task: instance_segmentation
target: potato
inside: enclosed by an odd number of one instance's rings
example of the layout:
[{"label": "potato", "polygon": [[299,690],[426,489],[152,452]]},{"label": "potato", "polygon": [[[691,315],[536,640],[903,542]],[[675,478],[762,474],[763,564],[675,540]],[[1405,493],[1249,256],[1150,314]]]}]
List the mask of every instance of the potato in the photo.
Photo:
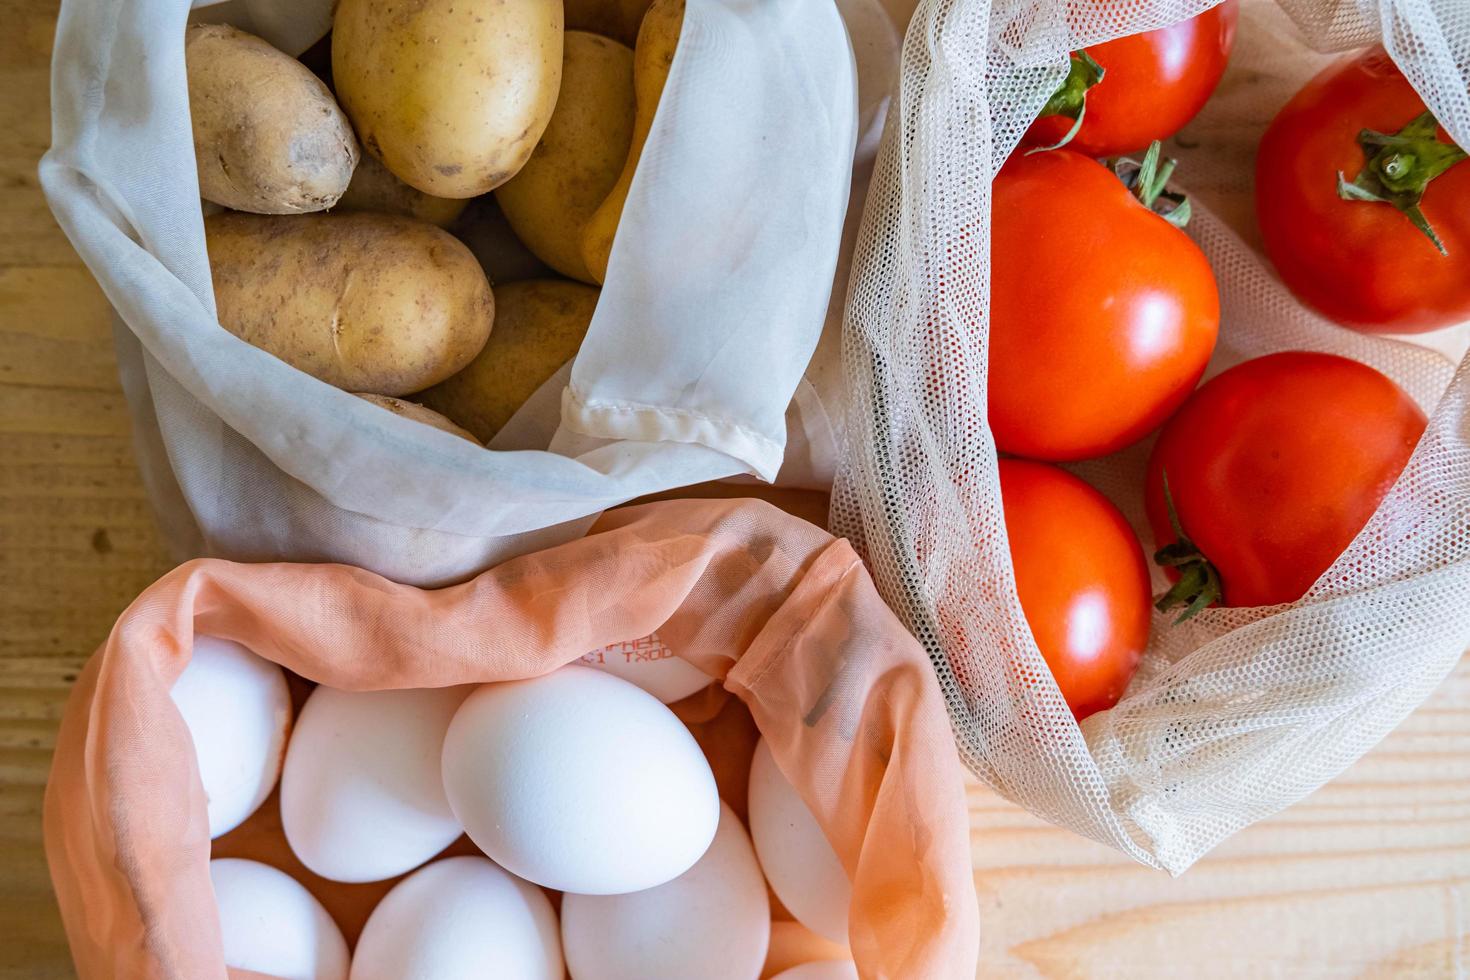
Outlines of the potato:
[{"label": "potato", "polygon": [[357,397],[387,410],[395,414],[454,435],[480,446],[479,441],[470,433],[442,415],[419,404],[390,396],[367,393],[355,393]]},{"label": "potato", "polygon": [[414,392],[445,379],[473,360],[490,334],[495,309],[491,289],[473,254],[448,232],[409,218],[365,212],[291,217],[268,217],[229,213],[208,217],[205,228],[220,323],[237,336],[323,381],[352,392],[398,395]]},{"label": "potato", "polygon": [[188,92],[201,197],[235,210],[269,214],[290,214],[317,211],[331,207],[345,191],[360,154],[351,126],[325,85],[301,64],[256,37],[226,25],[194,25],[186,29],[185,44]]},{"label": "potato", "polygon": [[494,334],[479,355],[461,373],[423,392],[419,399],[427,406],[453,420],[487,443],[548,378],[576,355],[588,328],[600,291],[589,286],[558,280],[532,280],[506,284],[497,289],[497,322]]},{"label": "potato", "polygon": [[627,158],[616,183],[584,227],[581,246],[584,261],[596,283],[604,283],[611,248],[624,205],[666,81],[674,58],[684,13],[684,0],[654,0],[643,19],[634,54],[633,79],[636,104],[634,128]]},{"label": "potato", "polygon": [[454,227],[454,233],[475,255],[494,286],[513,281],[555,277],[554,271],[528,250],[510,227],[493,194],[474,199]]},{"label": "potato", "polygon": [[534,153],[517,175],[497,189],[494,195],[516,235],[536,256],[561,274],[586,282],[594,281],[582,256],[581,237],[586,222],[612,189],[627,158],[634,123],[633,51],[612,40],[582,31],[566,32],[561,86],[554,113]]},{"label": "potato", "polygon": [[407,216],[428,222],[446,228],[465,210],[469,200],[434,197],[424,193],[400,181],[381,162],[370,156],[364,156],[360,161],[345,192],[337,202],[337,208],[346,211],[369,211]]},{"label": "potato", "polygon": [[651,0],[564,0],[566,29],[591,32],[611,38],[629,46],[635,43],[642,20]]},{"label": "potato", "polygon": [[529,157],[545,129],[557,97],[562,64],[563,20],[561,0],[502,0],[492,5],[469,0],[416,0],[389,4],[376,0],[341,0],[336,10],[332,39],[333,76],[339,97],[367,152],[381,160],[398,178],[428,195],[464,199],[488,192],[513,176]]}]

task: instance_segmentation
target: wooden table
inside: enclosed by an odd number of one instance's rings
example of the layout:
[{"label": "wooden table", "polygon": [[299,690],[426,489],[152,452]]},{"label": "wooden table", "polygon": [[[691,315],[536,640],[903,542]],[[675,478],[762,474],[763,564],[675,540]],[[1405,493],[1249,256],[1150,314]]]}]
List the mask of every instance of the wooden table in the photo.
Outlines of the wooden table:
[{"label": "wooden table", "polygon": [[[1470,977],[1470,660],[1426,704],[1358,765],[1290,811],[1238,834],[1178,881],[1133,865],[1117,854],[1049,826],[975,785],[971,787],[974,865],[983,918],[985,977]],[[106,302],[52,221],[36,184],[36,162],[48,143],[47,70],[57,0],[0,0],[0,78],[0,387],[0,864],[0,976],[35,980],[72,975],[41,849],[39,811],[55,728],[70,681],[129,600],[168,566],[132,462],[126,409],[115,378]]]}]

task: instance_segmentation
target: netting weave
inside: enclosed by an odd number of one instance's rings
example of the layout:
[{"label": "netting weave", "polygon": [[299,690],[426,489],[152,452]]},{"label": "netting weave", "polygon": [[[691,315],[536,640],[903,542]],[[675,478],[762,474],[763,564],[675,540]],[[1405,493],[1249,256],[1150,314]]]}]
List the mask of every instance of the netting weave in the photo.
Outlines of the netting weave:
[{"label": "netting weave", "polygon": [[[1182,159],[1181,183],[1196,196],[1190,232],[1212,261],[1222,292],[1221,342],[1208,372],[1281,348],[1331,351],[1366,361],[1395,379],[1432,414],[1429,430],[1402,477],[1367,528],[1303,600],[1278,608],[1209,610],[1178,629],[1157,616],[1150,650],[1124,701],[1078,726],[1052,680],[1018,606],[1003,526],[994,445],[986,420],[990,180],[1064,73],[1069,50],[1181,20],[1214,5],[1204,0],[922,0],[905,35],[902,66],[855,254],[844,329],[844,354],[851,396],[833,512],[836,527],[863,551],[888,601],[929,650],[938,670],[965,763],[998,792],[1055,822],[1176,874],[1232,832],[1301,798],[1349,765],[1412,710],[1456,663],[1470,642],[1470,370],[1425,347],[1345,331],[1308,312],[1285,291],[1254,247],[1249,195],[1254,144],[1277,108],[1328,59],[1318,52],[1362,46],[1380,39],[1458,143],[1470,146],[1470,4],[1457,0],[1291,0],[1245,3],[1231,69],[1211,105],[1165,151]],[[1073,468],[1119,504],[1151,549],[1140,497],[1147,444]],[[1440,340],[1462,356],[1466,327]]]}]

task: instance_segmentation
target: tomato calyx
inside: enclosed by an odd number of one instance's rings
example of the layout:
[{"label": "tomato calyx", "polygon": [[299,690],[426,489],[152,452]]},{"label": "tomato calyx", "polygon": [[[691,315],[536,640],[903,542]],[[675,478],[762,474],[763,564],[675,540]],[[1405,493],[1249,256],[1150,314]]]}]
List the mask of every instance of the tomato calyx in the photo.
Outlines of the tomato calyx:
[{"label": "tomato calyx", "polygon": [[1357,138],[1366,158],[1366,164],[1350,184],[1340,170],[1337,174],[1337,193],[1344,200],[1390,204],[1404,215],[1430,240],[1441,255],[1448,255],[1447,250],[1420,209],[1419,205],[1429,183],[1451,167],[1467,158],[1466,152],[1454,143],[1440,141],[1437,136],[1438,124],[1432,113],[1427,110],[1395,133],[1388,134],[1364,128]]},{"label": "tomato calyx", "polygon": [[1176,540],[1160,548],[1153,555],[1154,562],[1162,567],[1177,569],[1179,580],[1153,604],[1162,613],[1183,605],[1183,610],[1174,621],[1174,626],[1183,623],[1204,609],[1222,600],[1223,592],[1218,571],[1184,532],[1178,517],[1165,471],[1163,475],[1163,493],[1169,521]]},{"label": "tomato calyx", "polygon": [[1176,168],[1178,161],[1172,158],[1162,158],[1162,145],[1157,139],[1150,145],[1141,162],[1124,157],[1115,158],[1110,166],[1114,173],[1143,205],[1176,227],[1183,229],[1187,224],[1193,212],[1187,195],[1165,189]]},{"label": "tomato calyx", "polygon": [[1062,116],[1073,120],[1073,125],[1056,143],[1031,149],[1026,155],[1065,147],[1076,136],[1082,125],[1085,117],[1087,92],[1103,80],[1106,70],[1083,49],[1071,54],[1068,75],[1042,108],[1038,118],[1053,116]]}]

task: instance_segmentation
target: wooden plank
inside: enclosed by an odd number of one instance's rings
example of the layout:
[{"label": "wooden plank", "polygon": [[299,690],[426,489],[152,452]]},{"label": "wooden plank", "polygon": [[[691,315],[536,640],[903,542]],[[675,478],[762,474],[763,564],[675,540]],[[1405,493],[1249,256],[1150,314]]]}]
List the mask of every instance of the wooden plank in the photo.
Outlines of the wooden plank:
[{"label": "wooden plank", "polygon": [[0,130],[7,134],[0,149],[0,459],[0,682],[0,923],[0,977],[50,980],[75,976],[50,889],[40,834],[41,801],[56,726],[72,680],[126,603],[168,566],[133,464],[125,405],[118,388],[110,334],[110,312],[101,293],[55,224],[40,192],[36,166],[49,141],[49,60],[57,0],[3,0],[0,4]]},{"label": "wooden plank", "polygon": [[981,977],[1085,978],[1465,977],[1470,966],[1470,659],[1466,659],[1425,705],[1379,746],[1341,776],[1290,809],[1235,835],[1178,879],[1134,865],[1115,852],[1044,823],[974,784],[970,789],[973,849],[984,936]]}]

